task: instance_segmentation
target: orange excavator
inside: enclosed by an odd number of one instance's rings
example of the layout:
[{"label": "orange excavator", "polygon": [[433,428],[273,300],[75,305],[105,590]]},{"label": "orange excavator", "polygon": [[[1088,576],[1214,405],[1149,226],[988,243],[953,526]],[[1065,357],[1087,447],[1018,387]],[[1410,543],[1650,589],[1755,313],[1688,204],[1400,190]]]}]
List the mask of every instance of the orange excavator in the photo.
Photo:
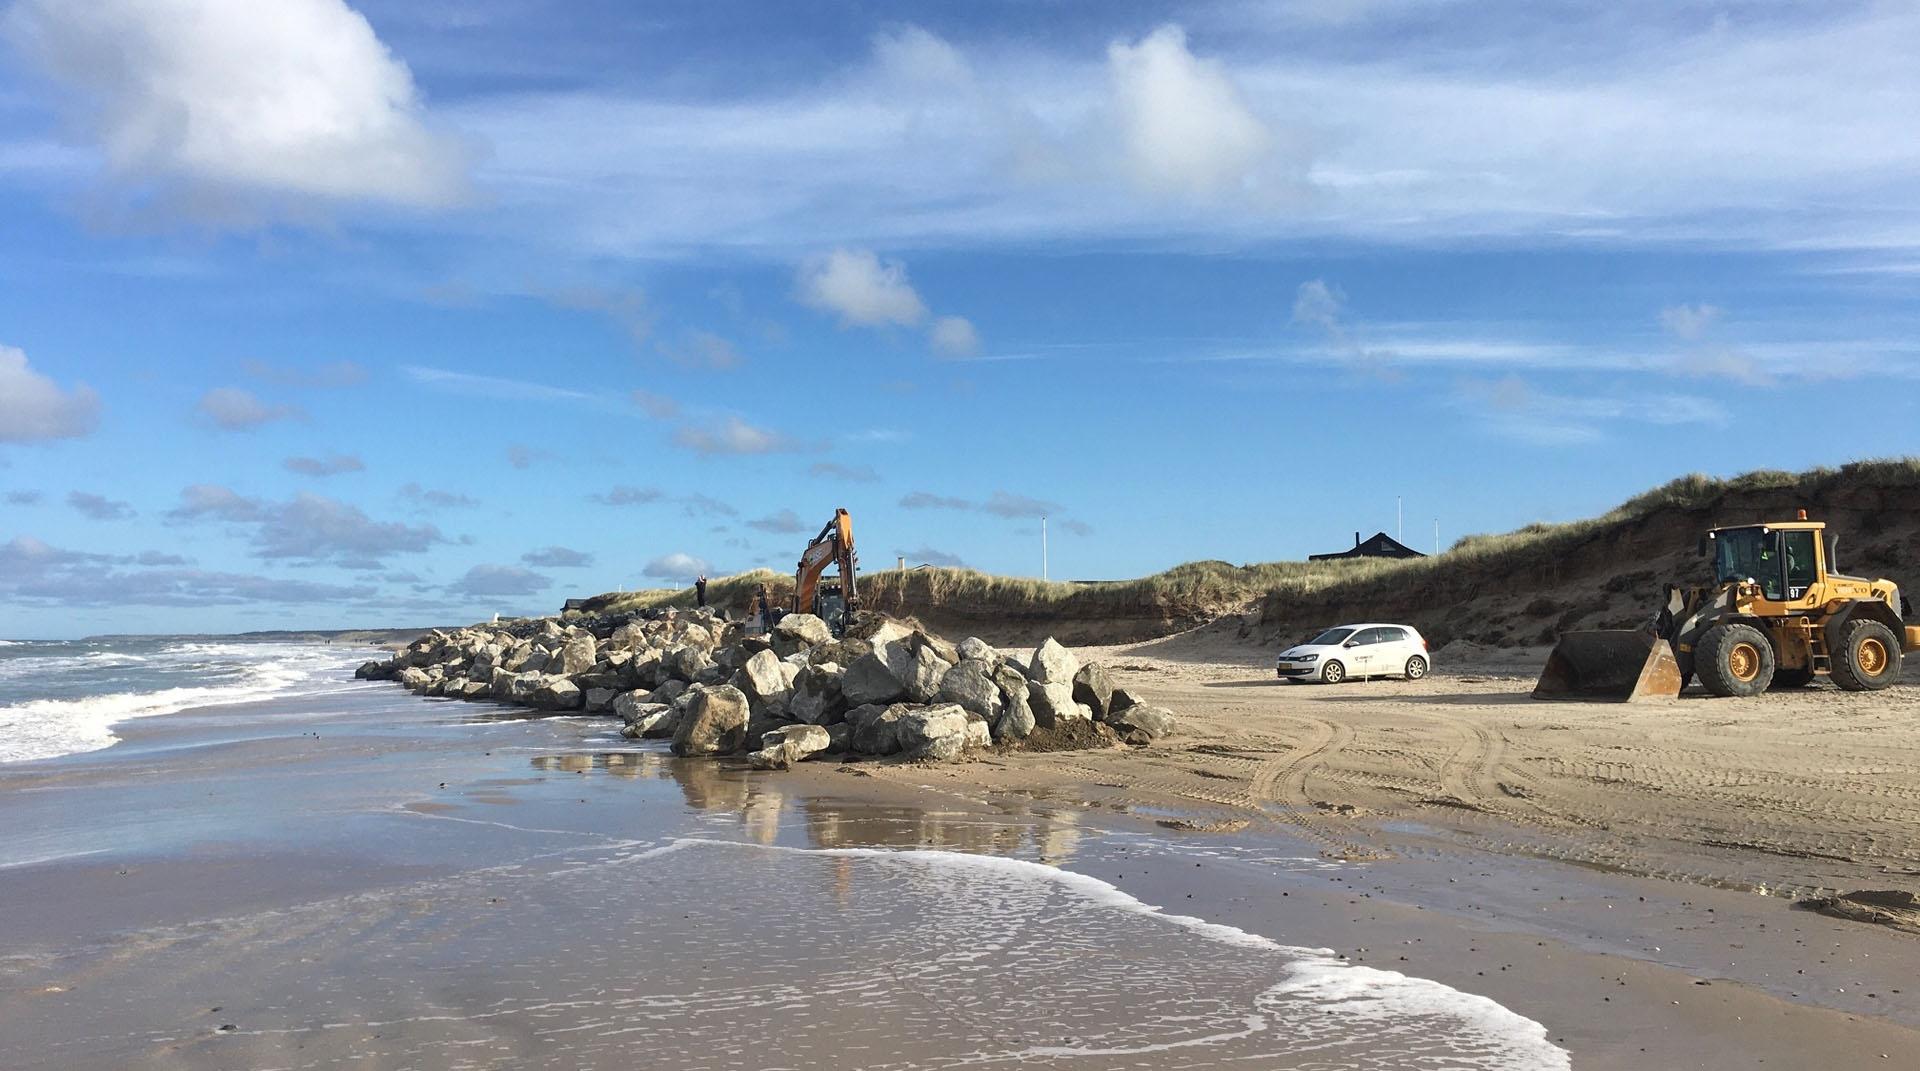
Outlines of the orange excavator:
[{"label": "orange excavator", "polygon": [[[792,611],[811,613],[825,621],[836,635],[841,634],[859,605],[856,583],[856,559],[850,514],[844,509],[837,509],[833,518],[807,546],[799,560]],[[822,575],[832,566],[838,566],[838,583],[821,584]]]}]

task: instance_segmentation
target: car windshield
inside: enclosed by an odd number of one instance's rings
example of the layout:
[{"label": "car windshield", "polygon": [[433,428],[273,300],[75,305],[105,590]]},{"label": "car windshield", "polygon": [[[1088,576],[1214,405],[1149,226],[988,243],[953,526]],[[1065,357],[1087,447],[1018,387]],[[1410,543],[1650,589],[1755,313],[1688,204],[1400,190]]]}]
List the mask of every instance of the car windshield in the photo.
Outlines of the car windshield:
[{"label": "car windshield", "polygon": [[1326,631],[1310,641],[1309,645],[1338,645],[1353,635],[1356,630],[1351,628],[1334,628]]}]

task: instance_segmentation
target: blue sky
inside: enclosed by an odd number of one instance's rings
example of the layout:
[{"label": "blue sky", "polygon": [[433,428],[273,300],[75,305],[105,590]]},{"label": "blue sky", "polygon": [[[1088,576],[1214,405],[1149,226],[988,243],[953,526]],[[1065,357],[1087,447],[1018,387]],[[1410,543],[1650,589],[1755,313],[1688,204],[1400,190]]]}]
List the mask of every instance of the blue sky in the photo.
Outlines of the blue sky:
[{"label": "blue sky", "polygon": [[553,608],[563,597],[763,566],[785,570],[836,506],[853,510],[865,566],[931,561],[1037,575],[1043,513],[1056,578],[1125,578],[1201,557],[1260,562],[1344,547],[1355,529],[1392,531],[1400,497],[1409,544],[1589,515],[1682,472],[1804,467],[1913,451],[1920,283],[1920,11],[1909,3],[1476,3],[1424,0],[949,5],[169,0],[15,0],[0,13],[0,636],[428,623]]}]

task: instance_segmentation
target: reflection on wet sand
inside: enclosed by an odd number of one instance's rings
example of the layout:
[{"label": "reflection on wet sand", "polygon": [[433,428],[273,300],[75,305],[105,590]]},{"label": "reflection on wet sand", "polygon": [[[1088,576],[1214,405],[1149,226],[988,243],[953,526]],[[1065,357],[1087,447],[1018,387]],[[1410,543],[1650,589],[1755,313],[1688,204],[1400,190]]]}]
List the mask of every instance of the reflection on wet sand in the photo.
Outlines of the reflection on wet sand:
[{"label": "reflection on wet sand", "polygon": [[996,797],[983,801],[994,810],[943,810],[878,804],[866,801],[787,791],[779,776],[739,764],[709,759],[680,759],[656,750],[543,754],[529,760],[536,770],[582,774],[600,771],[628,780],[672,780],[680,789],[689,807],[697,811],[738,816],[747,840],[764,845],[777,844],[783,829],[803,832],[810,848],[927,848],[1028,858],[1059,866],[1073,858],[1085,833],[1075,809],[1040,805],[1021,797]]}]

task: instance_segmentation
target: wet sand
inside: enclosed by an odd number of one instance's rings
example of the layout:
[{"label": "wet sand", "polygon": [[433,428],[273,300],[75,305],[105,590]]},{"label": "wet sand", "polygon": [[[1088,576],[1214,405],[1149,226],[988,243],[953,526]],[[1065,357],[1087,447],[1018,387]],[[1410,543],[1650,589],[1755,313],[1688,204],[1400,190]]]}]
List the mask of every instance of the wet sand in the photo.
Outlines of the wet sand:
[{"label": "wet sand", "polygon": [[[21,1067],[629,1066],[634,1051],[602,1044],[556,1050],[548,1029],[622,1027],[601,1012],[652,973],[663,946],[629,942],[714,902],[694,875],[667,886],[628,880],[630,860],[665,837],[794,848],[940,848],[1058,865],[1148,902],[1290,945],[1327,946],[1349,960],[1479,993],[1544,1026],[1577,1068],[1900,1067],[1920,1048],[1920,943],[1896,932],[1790,910],[1785,899],[1738,890],[1743,881],[1844,885],[1863,860],[1837,861],[1687,844],[1716,805],[1710,792],[1669,813],[1650,803],[1603,828],[1552,825],[1497,785],[1516,782],[1534,739],[1507,723],[1525,722],[1544,740],[1575,739],[1531,722],[1530,708],[1498,699],[1453,704],[1399,698],[1400,684],[1355,685],[1346,697],[1272,687],[1239,663],[1197,660],[1173,645],[1115,657],[1123,679],[1186,716],[1186,733],[1154,748],[1068,755],[1006,755],[951,766],[817,765],[760,773],[616,744],[597,720],[501,718],[493,707],[421,701],[370,685],[366,707],[235,731],[231,719],[189,713],[130,723],[122,745],[91,756],[0,769],[0,1066]],[[728,930],[764,940],[770,964],[806,943],[785,933],[779,905],[797,894],[732,915]],[[1676,729],[1641,711],[1621,722],[1657,731],[1713,732],[1737,713],[1683,700],[1669,713]],[[1632,858],[1699,860],[1658,878],[1581,857],[1618,840]],[[661,1066],[761,1066],[772,1049],[708,1050]],[[1590,747],[1619,708],[1580,708],[1538,715],[1544,724],[1585,724]],[[787,1053],[868,1066],[834,1047],[844,1031],[795,1041]],[[1510,695],[1518,684],[1459,679],[1430,685],[1437,695]],[[1789,845],[1817,834],[1818,812],[1768,834]],[[571,987],[554,1006],[513,990],[514,984]],[[1498,757],[1475,762],[1478,727],[1503,743]],[[928,1027],[897,1007],[892,1041]],[[777,1016],[725,1021],[755,1024],[750,1034],[777,1037]],[[1139,1066],[1141,1057],[1081,1060],[1076,1066]]]}]

